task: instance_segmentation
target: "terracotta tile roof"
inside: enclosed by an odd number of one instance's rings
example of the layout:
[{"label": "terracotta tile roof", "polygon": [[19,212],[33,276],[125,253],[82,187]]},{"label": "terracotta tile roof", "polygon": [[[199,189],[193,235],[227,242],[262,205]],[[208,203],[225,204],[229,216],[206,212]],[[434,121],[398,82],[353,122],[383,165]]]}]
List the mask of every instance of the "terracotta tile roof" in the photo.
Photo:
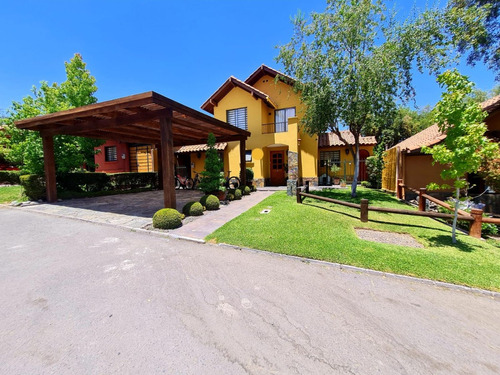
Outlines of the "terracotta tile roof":
[{"label": "terracotta tile roof", "polygon": [[259,79],[266,75],[268,75],[274,78],[279,75],[285,83],[292,85],[295,81],[293,78],[285,74],[267,66],[263,64],[244,81],[250,85],[254,85]]},{"label": "terracotta tile roof", "polygon": [[[176,149],[175,153],[180,153],[201,152],[209,150],[207,144],[197,144],[199,145],[195,145],[181,146],[177,151]],[[222,151],[227,147],[227,143],[217,143],[216,142],[215,147],[218,151]]]},{"label": "terracotta tile roof", "polygon": [[483,110],[489,112],[487,113],[491,113],[500,108],[500,95],[498,95],[481,103],[481,106]]},{"label": "terracotta tile roof", "polygon": [[[439,131],[437,124],[434,124],[418,133],[397,144],[396,146],[400,147],[401,151],[412,152],[420,151],[423,146],[431,146],[439,143],[446,138],[446,134]],[[496,110],[500,108],[500,95],[499,95],[481,103],[482,109],[490,114]]]},{"label": "terracotta tile roof", "polygon": [[[345,144],[340,139],[337,134],[331,132],[329,133],[323,133],[319,135],[319,147],[344,146]],[[360,136],[360,145],[373,145],[378,144],[374,136]],[[349,144],[354,145],[354,137],[350,131],[346,130],[341,131],[341,135]]]},{"label": "terracotta tile roof", "polygon": [[201,108],[206,111],[212,114],[214,113],[214,108],[220,100],[226,96],[234,87],[238,87],[248,92],[254,96],[261,99],[265,102],[268,107],[273,108],[277,108],[275,104],[271,100],[268,95],[261,91],[255,88],[249,84],[240,80],[233,76],[231,76],[215,92],[211,95],[209,99],[202,104]]}]

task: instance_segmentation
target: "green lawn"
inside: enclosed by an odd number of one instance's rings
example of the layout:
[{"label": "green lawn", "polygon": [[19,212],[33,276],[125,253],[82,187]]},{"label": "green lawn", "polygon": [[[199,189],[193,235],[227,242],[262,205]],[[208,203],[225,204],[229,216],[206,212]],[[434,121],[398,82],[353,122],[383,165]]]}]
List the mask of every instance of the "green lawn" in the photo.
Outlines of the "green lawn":
[{"label": "green lawn", "polygon": [[28,199],[22,195],[22,189],[20,185],[13,185],[11,186],[0,186],[0,204],[9,203],[13,201],[25,201]]},{"label": "green lawn", "polygon": [[[259,204],[222,227],[206,238],[209,240],[304,257],[335,262],[389,272],[426,278],[498,291],[500,291],[500,249],[495,241],[478,240],[460,233],[456,245],[451,244],[451,228],[430,218],[373,212],[369,212],[369,223],[362,223],[359,219],[359,210],[306,198],[303,204],[296,204],[296,197],[288,197],[285,192],[277,192]],[[425,248],[415,248],[377,243],[358,239],[354,228],[366,228],[410,234],[422,244]],[[362,198],[368,198],[371,205],[408,209],[409,207],[387,194],[373,190],[360,188],[357,199],[350,199],[349,190],[336,190],[320,193],[332,198],[357,202]],[[259,214],[265,208],[272,209],[269,214]]]}]

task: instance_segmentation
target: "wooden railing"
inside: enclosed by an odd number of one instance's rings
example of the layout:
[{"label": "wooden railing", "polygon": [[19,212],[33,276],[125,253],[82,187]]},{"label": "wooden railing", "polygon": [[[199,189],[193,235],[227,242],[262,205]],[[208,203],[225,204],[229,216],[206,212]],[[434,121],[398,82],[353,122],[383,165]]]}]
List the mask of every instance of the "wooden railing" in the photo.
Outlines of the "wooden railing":
[{"label": "wooden railing", "polygon": [[[419,211],[425,211],[427,205],[426,201],[428,200],[453,212],[454,212],[454,207],[438,199],[427,194],[427,189],[425,188],[415,189],[404,184],[402,179],[399,179],[397,186],[397,197],[402,200],[404,196],[403,194],[404,188],[419,195]],[[500,219],[497,218],[483,217],[483,210],[479,209],[471,209],[470,215],[468,212],[458,209],[458,215],[468,215],[474,218],[474,222],[471,223],[469,230],[469,235],[473,237],[479,238],[481,237],[482,223],[489,223],[497,225],[500,225]]]},{"label": "wooden railing", "polygon": [[[306,184],[306,191],[302,193],[302,189],[298,186],[296,194],[297,198],[297,203],[301,203],[306,197],[354,208],[360,210],[360,220],[363,222],[368,222],[368,211],[391,213],[415,216],[421,216],[433,218],[449,219],[453,219],[454,214],[450,214],[434,212],[429,212],[425,211],[425,199],[431,200],[436,203],[453,211],[451,206],[435,198],[430,196],[425,193],[426,189],[421,189],[418,192],[420,197],[419,202],[419,211],[370,206],[368,199],[361,199],[360,204],[342,201],[330,198],[324,197],[309,193],[309,186]],[[500,224],[500,219],[489,218],[483,217],[483,210],[472,209],[470,214],[462,210],[458,211],[457,220],[470,221],[469,235],[476,238],[481,238],[481,223],[489,223]],[[411,190],[417,192],[417,190],[413,189]]]}]

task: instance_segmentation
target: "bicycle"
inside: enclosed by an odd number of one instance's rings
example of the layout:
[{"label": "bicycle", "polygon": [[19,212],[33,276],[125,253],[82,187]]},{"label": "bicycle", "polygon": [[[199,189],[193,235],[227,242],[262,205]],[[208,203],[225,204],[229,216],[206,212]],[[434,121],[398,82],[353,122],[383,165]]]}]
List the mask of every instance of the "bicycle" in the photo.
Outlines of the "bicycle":
[{"label": "bicycle", "polygon": [[193,190],[196,189],[197,185],[201,182],[201,180],[200,176],[198,172],[194,171],[195,175],[195,176],[193,180],[193,184],[192,188]]},{"label": "bicycle", "polygon": [[231,171],[228,170],[228,173],[226,178],[225,176],[224,185],[227,189],[237,189],[240,187],[241,183],[240,179],[238,177],[234,176],[230,176]]},{"label": "bicycle", "polygon": [[182,177],[182,176],[178,174],[174,176],[175,178],[175,189],[178,190],[182,187],[184,189],[192,189],[193,187],[193,181],[191,178],[187,177]]}]

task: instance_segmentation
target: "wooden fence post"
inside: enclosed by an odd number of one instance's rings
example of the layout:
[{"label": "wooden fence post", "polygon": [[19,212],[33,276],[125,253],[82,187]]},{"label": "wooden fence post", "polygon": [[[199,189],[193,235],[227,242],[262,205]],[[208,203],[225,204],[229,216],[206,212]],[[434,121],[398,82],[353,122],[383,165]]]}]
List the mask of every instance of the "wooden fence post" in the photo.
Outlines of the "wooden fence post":
[{"label": "wooden fence post", "polygon": [[397,198],[399,199],[403,199],[403,194],[402,192],[403,188],[399,185],[403,184],[403,179],[398,179],[397,182],[396,190],[397,192]]},{"label": "wooden fence post", "polygon": [[366,199],[361,199],[360,206],[360,218],[361,222],[368,222],[368,202],[370,202]]},{"label": "wooden fence post", "polygon": [[305,192],[308,193],[309,193],[310,181],[306,181]]},{"label": "wooden fence post", "polygon": [[474,219],[474,220],[470,225],[469,231],[469,235],[475,238],[481,238],[482,224],[483,210],[477,209],[472,209],[471,211],[471,215]]},{"label": "wooden fence post", "polygon": [[301,204],[302,203],[301,194],[300,196],[301,188],[302,187],[297,187],[296,190],[297,203]]},{"label": "wooden fence post", "polygon": [[422,196],[424,195],[422,194],[426,194],[427,190],[426,188],[420,188],[419,195],[419,211],[426,211],[426,198]]}]

